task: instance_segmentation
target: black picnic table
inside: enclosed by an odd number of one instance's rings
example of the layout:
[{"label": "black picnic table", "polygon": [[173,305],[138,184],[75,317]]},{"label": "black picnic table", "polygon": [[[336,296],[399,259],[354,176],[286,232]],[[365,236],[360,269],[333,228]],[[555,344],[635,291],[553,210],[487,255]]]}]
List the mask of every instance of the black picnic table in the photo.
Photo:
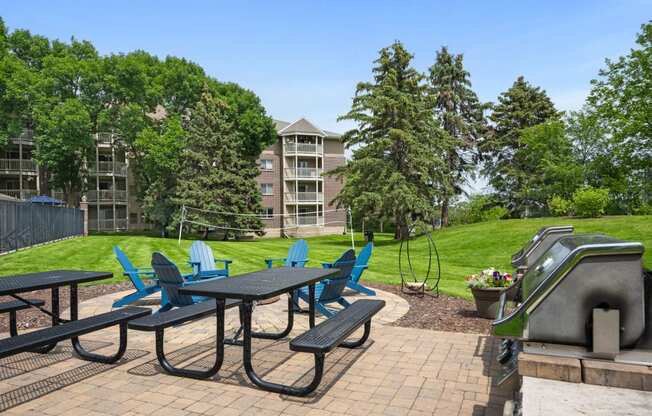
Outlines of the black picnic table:
[{"label": "black picnic table", "polygon": [[[70,286],[70,321],[78,320],[78,285],[82,283],[110,278],[113,276],[112,272],[103,272],[72,270],[56,270],[50,271],[0,277],[0,296],[8,296],[37,308],[52,318],[52,327],[65,320],[60,317],[59,302],[59,287]],[[43,289],[51,289],[51,310],[47,310],[23,298],[18,294]],[[56,342],[38,350],[38,352],[44,353],[54,349]],[[83,351],[76,338],[72,338],[73,348]]]},{"label": "black picnic table", "polygon": [[[287,336],[292,330],[294,321],[294,308],[291,292],[308,285],[309,291],[309,324],[312,329],[315,325],[315,283],[328,278],[337,274],[339,269],[279,267],[255,272],[237,276],[200,283],[181,288],[180,292],[188,295],[209,297],[215,299],[217,306],[217,323],[216,358],[215,366],[200,376],[213,375],[219,371],[224,357],[224,319],[225,303],[227,299],[234,299],[241,300],[240,312],[243,328],[243,360],[246,373],[252,382],[259,387],[265,390],[295,394],[301,393],[301,389],[265,381],[255,373],[252,362],[251,346],[252,338],[275,339],[281,339]],[[251,326],[251,321],[254,302],[271,298],[288,292],[288,316],[287,327],[279,333],[253,332]],[[195,376],[190,369],[186,374],[180,373],[180,375]]]}]

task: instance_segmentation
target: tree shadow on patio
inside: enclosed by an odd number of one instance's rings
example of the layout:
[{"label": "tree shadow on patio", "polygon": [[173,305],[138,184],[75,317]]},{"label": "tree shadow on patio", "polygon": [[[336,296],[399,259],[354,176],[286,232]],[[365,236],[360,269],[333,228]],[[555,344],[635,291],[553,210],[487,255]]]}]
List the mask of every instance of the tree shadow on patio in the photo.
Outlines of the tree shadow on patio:
[{"label": "tree shadow on patio", "polygon": [[490,377],[488,389],[488,398],[480,395],[476,393],[475,401],[480,402],[473,405],[473,411],[472,415],[476,416],[495,415],[502,415],[504,402],[513,398],[513,392],[510,386],[498,386],[496,377],[501,370],[501,366],[498,362],[496,358],[499,351],[500,339],[489,336],[478,337],[474,357],[480,358],[480,363],[482,367],[482,375]]}]

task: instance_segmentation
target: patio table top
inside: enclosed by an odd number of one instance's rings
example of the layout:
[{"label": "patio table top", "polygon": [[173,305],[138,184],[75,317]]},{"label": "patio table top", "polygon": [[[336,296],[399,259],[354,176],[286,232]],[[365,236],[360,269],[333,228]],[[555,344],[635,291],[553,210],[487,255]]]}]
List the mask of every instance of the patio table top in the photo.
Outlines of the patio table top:
[{"label": "patio table top", "polygon": [[33,273],[3,277],[0,277],[0,296],[9,295],[17,293],[26,292],[63,286],[110,278],[113,276],[112,272],[103,272],[72,270],[56,270],[50,271]]},{"label": "patio table top", "polygon": [[180,292],[185,294],[223,299],[227,298],[240,299],[247,301],[267,299],[317,282],[337,274],[340,269],[278,267],[226,278],[219,279],[195,284],[181,288]]}]

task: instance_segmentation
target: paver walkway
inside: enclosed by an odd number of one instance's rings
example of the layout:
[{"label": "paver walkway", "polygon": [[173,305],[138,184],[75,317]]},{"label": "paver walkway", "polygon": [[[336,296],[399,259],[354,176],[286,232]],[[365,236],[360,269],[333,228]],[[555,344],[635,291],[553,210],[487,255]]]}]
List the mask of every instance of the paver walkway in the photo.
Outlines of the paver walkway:
[{"label": "paver walkway", "polygon": [[[386,300],[387,306],[374,321],[370,340],[361,350],[338,349],[327,355],[324,379],[316,392],[305,398],[288,397],[263,391],[253,386],[243,372],[241,346],[225,346],[225,363],[216,378],[202,381],[175,377],[160,372],[154,352],[154,334],[129,330],[128,351],[124,359],[113,365],[90,363],[71,357],[69,343],[62,343],[54,352],[47,355],[24,354],[0,360],[0,410],[9,415],[174,415],[350,415],[500,415],[506,394],[491,384],[491,377],[496,370],[495,361],[497,342],[492,338],[480,335],[441,332],[388,326],[408,311],[409,305],[401,297],[378,290],[378,296]],[[290,352],[286,341],[254,340],[254,363],[258,372],[268,380],[304,385],[312,375],[313,355]],[[215,328],[212,317],[166,331],[166,350],[172,363],[193,367],[208,367],[212,363]],[[281,330],[285,325],[287,303],[284,297],[277,303],[256,307],[254,311],[254,327],[268,331]],[[84,336],[81,341],[90,349],[113,351],[118,329],[112,328]],[[111,302],[123,294],[117,293],[93,299],[80,305],[80,316],[87,316],[109,310]],[[227,325],[233,332],[238,325],[237,309],[226,311]],[[293,337],[307,328],[307,316],[297,315]]]}]

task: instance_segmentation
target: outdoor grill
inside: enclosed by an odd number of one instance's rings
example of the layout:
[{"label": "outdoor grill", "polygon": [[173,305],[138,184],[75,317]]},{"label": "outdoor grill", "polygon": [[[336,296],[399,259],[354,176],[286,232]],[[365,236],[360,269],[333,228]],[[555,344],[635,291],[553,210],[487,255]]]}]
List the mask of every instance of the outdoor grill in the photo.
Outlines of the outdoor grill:
[{"label": "outdoor grill", "polygon": [[517,283],[502,293],[496,319],[493,323],[493,334],[504,339],[498,359],[504,366],[504,377],[516,372],[516,355],[520,350],[551,355],[603,358],[632,363],[652,363],[652,336],[646,335],[646,319],[647,293],[642,261],[644,249],[641,243],[624,241],[601,234],[569,235],[558,238],[529,268]]},{"label": "outdoor grill", "polygon": [[573,234],[574,228],[570,225],[566,226],[550,226],[541,228],[523,248],[516,253],[512,255],[511,264],[517,269],[524,271],[542,255],[560,238],[564,236]]}]

